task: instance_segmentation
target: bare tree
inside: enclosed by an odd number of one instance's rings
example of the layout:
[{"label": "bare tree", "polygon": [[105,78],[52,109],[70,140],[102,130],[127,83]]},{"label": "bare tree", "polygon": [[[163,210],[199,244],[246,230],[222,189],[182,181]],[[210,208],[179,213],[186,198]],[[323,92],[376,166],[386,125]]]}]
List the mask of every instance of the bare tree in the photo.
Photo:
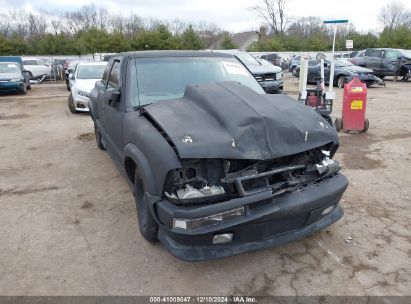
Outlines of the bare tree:
[{"label": "bare tree", "polygon": [[288,33],[303,38],[307,38],[315,34],[319,33],[324,32],[324,27],[323,23],[321,19],[317,17],[300,17],[302,18],[297,18],[288,28]]},{"label": "bare tree", "polygon": [[251,8],[258,13],[258,15],[266,21],[275,35],[284,34],[291,20],[286,16],[285,11],[287,0],[262,0],[262,4],[261,4]]},{"label": "bare tree", "polygon": [[380,11],[377,17],[379,22],[382,26],[384,28],[392,30],[404,25],[411,27],[411,11],[406,8],[402,2],[394,1],[385,5]]}]

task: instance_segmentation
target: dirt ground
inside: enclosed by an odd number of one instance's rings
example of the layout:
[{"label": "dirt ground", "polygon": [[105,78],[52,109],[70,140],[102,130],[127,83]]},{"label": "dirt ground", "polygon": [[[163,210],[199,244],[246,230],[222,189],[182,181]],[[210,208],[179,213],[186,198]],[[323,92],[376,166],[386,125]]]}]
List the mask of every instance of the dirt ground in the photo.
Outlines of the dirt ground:
[{"label": "dirt ground", "polygon": [[[305,239],[271,249],[218,260],[196,263],[183,262],[171,256],[160,244],[152,245],[144,241],[138,232],[135,205],[125,179],[120,174],[107,154],[96,147],[91,120],[87,114],[72,115],[66,106],[68,93],[63,84],[44,84],[35,86],[27,95],[0,95],[0,295],[191,295],[195,294],[214,295],[411,295],[411,98],[411,83],[387,81],[387,87],[370,88],[367,113],[370,123],[369,132],[364,134],[341,134],[341,147],[335,158],[342,162],[343,172],[351,183],[341,202],[346,215],[334,225]],[[286,75],[285,91],[293,97],[297,92],[297,80]],[[339,116],[341,112],[342,89],[336,89],[339,95],[333,112]]]}]

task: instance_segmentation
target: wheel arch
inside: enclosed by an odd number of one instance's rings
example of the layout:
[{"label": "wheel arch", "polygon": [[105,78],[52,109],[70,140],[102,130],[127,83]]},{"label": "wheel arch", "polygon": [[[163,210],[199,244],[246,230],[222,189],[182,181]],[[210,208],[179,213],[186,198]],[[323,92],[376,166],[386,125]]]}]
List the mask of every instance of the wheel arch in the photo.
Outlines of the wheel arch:
[{"label": "wheel arch", "polygon": [[123,163],[127,177],[128,181],[132,184],[134,184],[134,180],[135,170],[138,169],[144,181],[146,189],[149,193],[158,193],[158,186],[154,177],[154,175],[149,163],[146,157],[140,149],[135,145],[131,143],[128,143],[125,148],[124,151]]}]

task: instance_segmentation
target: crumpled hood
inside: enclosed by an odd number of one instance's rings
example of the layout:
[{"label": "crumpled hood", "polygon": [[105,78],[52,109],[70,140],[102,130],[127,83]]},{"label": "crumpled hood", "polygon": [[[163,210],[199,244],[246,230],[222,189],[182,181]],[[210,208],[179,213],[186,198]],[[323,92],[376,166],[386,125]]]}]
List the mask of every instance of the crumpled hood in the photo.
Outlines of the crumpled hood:
[{"label": "crumpled hood", "polygon": [[150,116],[166,133],[174,144],[181,158],[210,158],[233,159],[271,159],[294,154],[315,148],[331,142],[338,142],[337,132],[318,114],[309,108],[284,95],[262,95],[236,82],[221,82],[216,83],[187,86],[183,97],[179,99],[156,102],[144,108],[145,114]]}]

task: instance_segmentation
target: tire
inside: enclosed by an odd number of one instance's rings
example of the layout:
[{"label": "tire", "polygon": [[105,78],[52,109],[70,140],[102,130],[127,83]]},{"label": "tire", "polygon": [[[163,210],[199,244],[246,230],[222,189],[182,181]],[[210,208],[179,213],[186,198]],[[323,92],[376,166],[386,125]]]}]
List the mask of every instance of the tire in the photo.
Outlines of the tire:
[{"label": "tire", "polygon": [[102,136],[100,132],[97,127],[96,123],[94,123],[94,127],[95,133],[96,143],[99,149],[104,150],[105,150],[105,148],[103,144],[102,143]]},{"label": "tire", "polygon": [[139,229],[142,236],[148,241],[153,243],[157,240],[158,226],[150,212],[150,211],[147,205],[146,197],[145,192],[146,192],[143,179],[137,167],[135,173],[134,183],[135,201],[136,206]]},{"label": "tire", "polygon": [[21,94],[23,94],[23,95],[27,94],[27,87],[25,83],[23,85],[23,90],[22,88]]},{"label": "tire", "polygon": [[31,90],[31,85],[30,84],[26,86],[27,90]]},{"label": "tire", "polygon": [[365,119],[364,124],[364,131],[362,132],[367,132],[367,131],[369,128],[369,120],[367,119]]},{"label": "tire", "polygon": [[71,93],[68,98],[68,107],[70,111],[72,114],[76,114],[77,112],[75,108],[74,101]]},{"label": "tire", "polygon": [[343,123],[341,118],[336,118],[335,121],[335,127],[337,131],[337,132],[341,131],[343,127]]},{"label": "tire", "polygon": [[297,77],[297,67],[292,67],[291,72],[294,77]]},{"label": "tire", "polygon": [[385,75],[381,75],[383,76],[376,76],[379,77],[380,79],[384,79],[385,77]]},{"label": "tire", "polygon": [[337,80],[337,86],[340,88],[344,88],[344,84],[346,83],[346,80],[344,76],[339,76]]}]

